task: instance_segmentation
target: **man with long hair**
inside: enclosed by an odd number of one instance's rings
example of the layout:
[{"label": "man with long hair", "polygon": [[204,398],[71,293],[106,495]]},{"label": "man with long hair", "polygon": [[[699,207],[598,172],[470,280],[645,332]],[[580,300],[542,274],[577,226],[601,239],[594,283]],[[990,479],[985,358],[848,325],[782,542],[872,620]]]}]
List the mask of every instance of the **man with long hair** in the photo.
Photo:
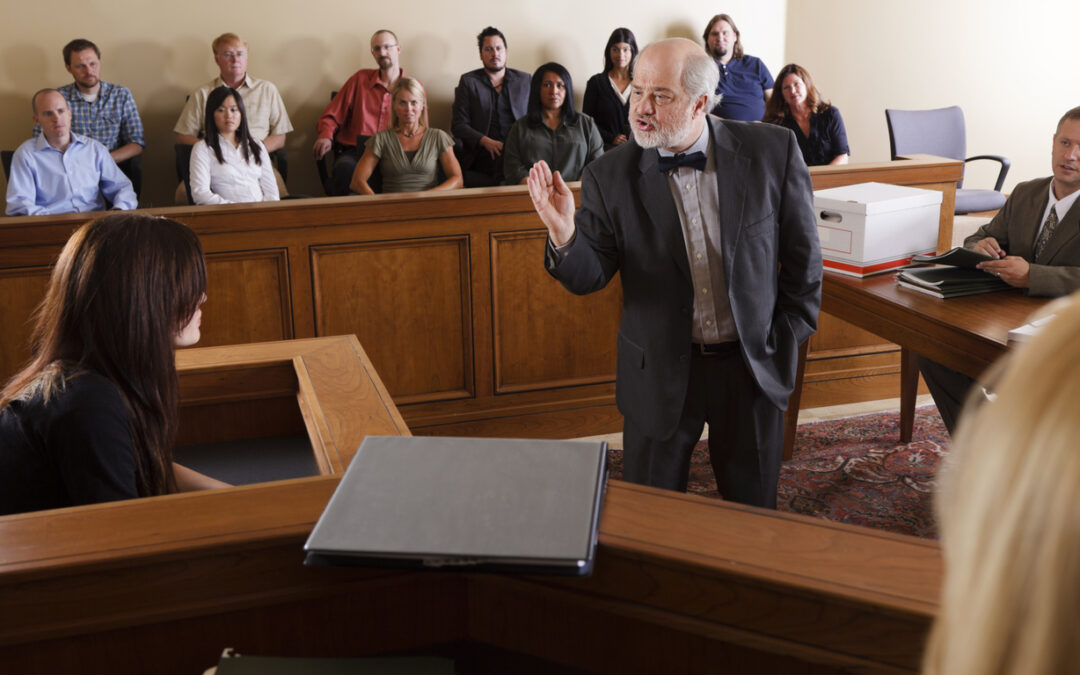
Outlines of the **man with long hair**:
[{"label": "man with long hair", "polygon": [[765,112],[765,104],[770,98],[774,84],[770,71],[759,58],[745,54],[741,40],[741,35],[732,18],[726,14],[716,14],[708,23],[703,33],[706,50],[716,63],[720,76],[716,92],[722,98],[711,112],[726,119],[746,121],[761,121]]}]

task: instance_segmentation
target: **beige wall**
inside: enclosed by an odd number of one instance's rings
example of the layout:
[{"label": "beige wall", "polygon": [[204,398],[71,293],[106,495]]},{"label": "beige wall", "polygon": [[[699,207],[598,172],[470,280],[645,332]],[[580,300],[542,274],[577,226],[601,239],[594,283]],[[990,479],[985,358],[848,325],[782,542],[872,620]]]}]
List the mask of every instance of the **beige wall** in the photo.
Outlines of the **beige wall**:
[{"label": "beige wall", "polygon": [[[876,161],[889,159],[889,145],[884,113],[885,108],[916,109],[961,105],[966,115],[968,155],[1002,154],[1014,162],[1006,182],[1007,190],[1020,181],[1050,174],[1051,137],[1060,114],[1080,103],[1076,72],[1070,60],[1076,50],[1071,35],[1080,17],[1080,4],[1060,0],[1027,2],[996,0],[911,0],[902,3],[877,0],[790,0],[787,7],[786,58],[807,67],[821,90],[841,110],[846,123],[854,161]],[[996,164],[977,162],[988,167],[969,171],[967,187],[992,187]]]},{"label": "beige wall", "polygon": [[698,37],[706,20],[718,11],[727,11],[738,20],[749,50],[775,68],[784,55],[785,0],[727,2],[722,8],[701,0],[673,3],[627,0],[615,4],[562,0],[475,3],[420,0],[409,2],[263,0],[234,3],[206,0],[161,4],[135,0],[84,2],[59,0],[45,8],[30,2],[5,2],[0,60],[0,148],[14,148],[28,137],[31,126],[29,96],[39,88],[71,81],[62,64],[61,46],[73,37],[93,39],[103,51],[102,78],[131,87],[147,130],[144,200],[158,205],[170,203],[175,182],[172,128],[187,92],[217,74],[208,48],[211,38],[225,31],[238,32],[250,42],[250,74],[273,80],[280,89],[296,129],[288,138],[291,190],[321,196],[310,155],[315,123],[331,92],[359,67],[373,67],[367,40],[377,27],[394,29],[403,44],[402,65],[410,75],[419,76],[429,91],[432,125],[448,129],[453,89],[461,73],[479,66],[474,36],[487,24],[498,26],[508,37],[511,66],[530,71],[547,60],[558,60],[570,70],[577,86],[578,106],[588,77],[601,69],[603,46],[611,30],[621,24],[633,29],[641,44],[666,36]]}]

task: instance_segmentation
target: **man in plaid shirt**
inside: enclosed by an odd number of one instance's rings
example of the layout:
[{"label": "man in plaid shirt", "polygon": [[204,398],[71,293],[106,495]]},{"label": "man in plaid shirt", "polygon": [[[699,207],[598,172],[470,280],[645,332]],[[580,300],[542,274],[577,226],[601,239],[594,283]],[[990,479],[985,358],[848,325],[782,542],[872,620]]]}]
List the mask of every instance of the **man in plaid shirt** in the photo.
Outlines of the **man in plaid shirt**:
[{"label": "man in plaid shirt", "polygon": [[[92,41],[78,38],[68,43],[62,50],[67,71],[73,76],[74,82],[57,89],[67,101],[72,114],[71,131],[97,140],[108,149],[114,161],[118,163],[142,153],[145,143],[141,120],[130,90],[125,87],[106,82],[100,80],[100,50]],[[41,126],[35,125],[33,135],[37,138],[41,133]]]}]

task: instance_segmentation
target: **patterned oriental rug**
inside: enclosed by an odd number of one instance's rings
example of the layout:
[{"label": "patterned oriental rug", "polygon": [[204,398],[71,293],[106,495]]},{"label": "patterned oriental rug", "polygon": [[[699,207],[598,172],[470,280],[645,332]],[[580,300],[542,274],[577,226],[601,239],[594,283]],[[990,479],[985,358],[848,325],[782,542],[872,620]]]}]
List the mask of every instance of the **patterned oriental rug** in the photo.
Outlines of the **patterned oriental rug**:
[{"label": "patterned oriental rug", "polygon": [[[797,433],[793,459],[782,465],[778,494],[778,510],[927,538],[937,537],[937,529],[933,514],[933,497],[936,467],[949,448],[949,437],[934,406],[916,409],[913,443],[899,443],[899,413],[895,411],[800,425]],[[700,442],[692,455],[688,492],[719,498],[708,456],[707,442]],[[622,469],[622,450],[610,450],[609,465],[612,478],[620,478]]]}]

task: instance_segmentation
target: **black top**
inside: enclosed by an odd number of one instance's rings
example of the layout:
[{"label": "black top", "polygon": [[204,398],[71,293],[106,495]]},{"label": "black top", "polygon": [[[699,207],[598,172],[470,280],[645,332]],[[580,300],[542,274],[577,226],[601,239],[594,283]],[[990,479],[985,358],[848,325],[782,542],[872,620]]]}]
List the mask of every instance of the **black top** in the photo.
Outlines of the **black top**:
[{"label": "black top", "polygon": [[789,114],[779,124],[794,131],[805,162],[808,166],[827,165],[838,155],[850,154],[846,132],[842,118],[837,108],[831,105],[818,113],[811,114],[809,128],[809,137],[804,135],[797,122]]},{"label": "black top", "polygon": [[618,134],[625,134],[629,140],[631,132],[628,119],[629,111],[629,102],[624,104],[613,88],[607,73],[598,73],[588,80],[584,97],[582,111],[593,118],[603,141],[605,151],[609,150],[614,147],[613,140]]},{"label": "black top", "polygon": [[14,400],[0,412],[0,514],[7,514],[118,500],[137,497],[135,458],[131,438],[129,414],[118,390],[112,382],[96,374],[85,373],[69,378],[62,390],[54,391],[47,406],[39,393],[27,401]]}]

